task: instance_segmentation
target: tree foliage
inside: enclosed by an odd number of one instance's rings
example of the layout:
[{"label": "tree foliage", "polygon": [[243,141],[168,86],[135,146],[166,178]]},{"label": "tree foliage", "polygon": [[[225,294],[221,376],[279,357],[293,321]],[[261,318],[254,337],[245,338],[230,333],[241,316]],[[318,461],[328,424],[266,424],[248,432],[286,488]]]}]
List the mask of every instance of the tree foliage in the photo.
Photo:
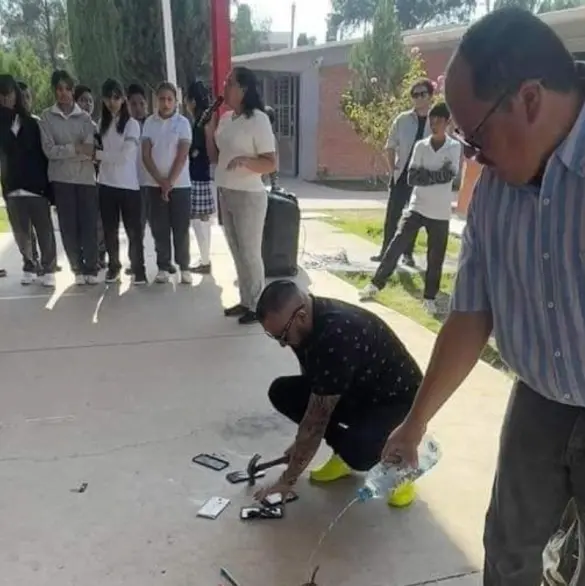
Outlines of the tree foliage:
[{"label": "tree foliage", "polygon": [[494,6],[495,10],[496,9],[508,6],[517,6],[531,11],[537,13],[543,13],[572,8],[585,5],[585,0],[496,0]]},{"label": "tree foliage", "polygon": [[25,81],[29,86],[33,95],[33,107],[35,112],[40,112],[54,101],[50,84],[51,66],[42,62],[39,56],[31,44],[23,40],[19,40],[9,49],[0,49],[0,71],[10,74],[18,81]]},{"label": "tree foliage", "polygon": [[244,3],[237,4],[235,19],[232,22],[232,51],[233,55],[238,55],[249,54],[259,52],[266,47],[268,38],[268,23],[262,23],[259,25],[254,22],[252,10],[248,4]]},{"label": "tree foliage", "polygon": [[[399,22],[403,30],[419,28],[432,23],[436,24],[457,23],[467,22],[474,13],[476,6],[476,0],[396,0],[396,9]],[[374,20],[374,15],[379,4],[380,0],[332,0],[333,11],[331,17],[336,16],[335,20],[339,21],[339,27],[352,29],[364,25],[371,24]]]},{"label": "tree foliage", "polygon": [[314,46],[316,43],[316,37],[312,36],[310,37],[305,33],[304,32],[299,34],[297,38],[296,45],[297,47],[306,46]]},{"label": "tree foliage", "polygon": [[0,0],[0,20],[2,24],[2,32],[7,48],[14,47],[18,42],[26,41],[33,49],[42,63],[48,64],[54,69],[67,65],[69,58],[69,48],[67,18],[64,0]]}]

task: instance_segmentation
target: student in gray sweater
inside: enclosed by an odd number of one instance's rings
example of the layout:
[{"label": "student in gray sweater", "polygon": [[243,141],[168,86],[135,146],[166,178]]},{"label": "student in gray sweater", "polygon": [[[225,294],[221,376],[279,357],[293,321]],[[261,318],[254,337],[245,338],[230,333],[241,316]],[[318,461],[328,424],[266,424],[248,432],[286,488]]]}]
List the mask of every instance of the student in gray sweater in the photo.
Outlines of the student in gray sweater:
[{"label": "student in gray sweater", "polygon": [[89,115],[75,103],[73,94],[74,80],[66,71],[54,71],[51,82],[56,98],[55,104],[42,113],[40,124],[43,149],[49,161],[48,172],[49,180],[52,184],[59,221],[62,241],[77,285],[89,284],[94,285],[98,283],[98,240],[97,235],[98,199],[94,163],[94,125]]}]

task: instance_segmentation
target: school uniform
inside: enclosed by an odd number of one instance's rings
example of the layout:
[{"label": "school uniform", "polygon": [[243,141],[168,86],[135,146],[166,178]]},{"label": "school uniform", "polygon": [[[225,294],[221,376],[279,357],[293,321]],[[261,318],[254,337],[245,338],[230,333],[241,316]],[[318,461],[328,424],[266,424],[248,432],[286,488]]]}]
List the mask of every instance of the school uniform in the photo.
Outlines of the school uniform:
[{"label": "school uniform", "polygon": [[100,209],[109,262],[106,280],[117,280],[121,267],[119,252],[119,225],[121,219],[129,241],[129,253],[132,273],[138,282],[145,282],[145,276],[141,197],[136,160],[140,139],[140,127],[137,121],[130,117],[121,133],[117,130],[117,119],[113,120],[107,130],[101,136],[103,149],[96,151],[96,160],[100,162],[99,177],[98,176]]},{"label": "school uniform", "polygon": [[[152,176],[147,172],[145,179],[146,190],[150,208],[150,224],[155,242],[158,269],[161,277],[172,271],[172,250],[174,246],[174,260],[183,274],[189,271],[190,259],[190,240],[189,229],[191,206],[191,185],[188,159],[184,164],[169,196],[169,202],[163,200],[160,187]],[[141,142],[148,141],[152,144],[151,154],[154,165],[163,176],[168,176],[177,154],[180,142],[192,142],[192,130],[188,119],[177,112],[168,118],[163,118],[156,114],[151,115],[144,124]]]}]

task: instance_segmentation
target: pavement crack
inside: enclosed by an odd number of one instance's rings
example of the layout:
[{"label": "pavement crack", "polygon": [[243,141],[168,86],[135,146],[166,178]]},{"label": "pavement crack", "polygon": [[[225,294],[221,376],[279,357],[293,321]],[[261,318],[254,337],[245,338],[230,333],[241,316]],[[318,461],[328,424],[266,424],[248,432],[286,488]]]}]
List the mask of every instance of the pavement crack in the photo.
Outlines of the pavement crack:
[{"label": "pavement crack", "polygon": [[196,436],[198,433],[197,429],[190,432],[170,437],[141,441],[128,444],[124,444],[103,450],[98,451],[69,454],[44,458],[39,458],[23,456],[9,456],[0,458],[0,464],[11,463],[48,463],[87,458],[91,458],[104,456],[126,450],[138,449],[147,446],[151,446],[159,444],[170,443]]},{"label": "pavement crack", "polygon": [[438,584],[445,581],[468,577],[469,576],[480,574],[482,570],[471,570],[473,571],[462,572],[438,578],[430,579],[407,584],[403,586],[425,586],[429,585]]}]

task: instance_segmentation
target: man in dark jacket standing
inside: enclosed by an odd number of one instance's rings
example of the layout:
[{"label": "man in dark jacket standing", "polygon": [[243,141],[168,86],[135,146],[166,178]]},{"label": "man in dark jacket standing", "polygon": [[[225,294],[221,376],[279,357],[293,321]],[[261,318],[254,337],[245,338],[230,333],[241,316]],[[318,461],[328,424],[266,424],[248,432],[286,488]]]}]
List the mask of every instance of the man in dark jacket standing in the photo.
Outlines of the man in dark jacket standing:
[{"label": "man in dark jacket standing", "polygon": [[38,269],[33,257],[31,225],[36,233],[41,253],[41,272],[43,286],[55,287],[56,248],[48,195],[47,160],[42,150],[38,121],[31,116],[24,105],[21,92],[15,80],[9,75],[0,75],[0,161],[2,190],[6,201],[8,215],[17,245],[23,258],[23,273],[21,281],[22,285],[30,285],[37,276]]}]

